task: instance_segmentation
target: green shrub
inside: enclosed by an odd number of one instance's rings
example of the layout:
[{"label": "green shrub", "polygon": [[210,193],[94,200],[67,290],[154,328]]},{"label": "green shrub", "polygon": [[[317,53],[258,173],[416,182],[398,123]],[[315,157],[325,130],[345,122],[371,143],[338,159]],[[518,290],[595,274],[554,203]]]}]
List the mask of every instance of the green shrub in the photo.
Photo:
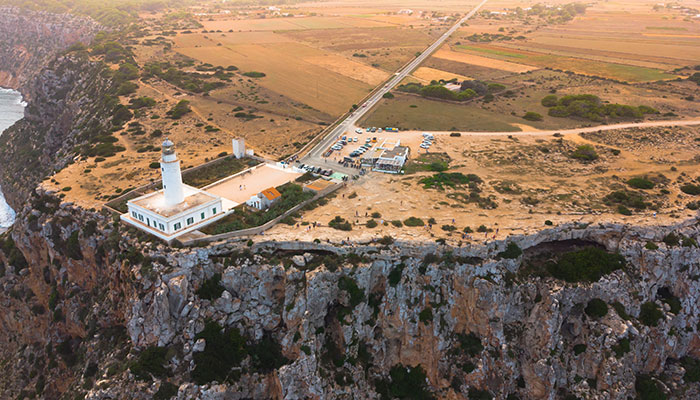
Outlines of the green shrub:
[{"label": "green shrub", "polygon": [[340,277],[337,285],[339,289],[347,292],[350,297],[350,307],[354,308],[361,303],[365,299],[364,292],[361,288],[359,288],[355,280],[347,275]]},{"label": "green shrub", "polygon": [[231,328],[225,331],[214,321],[207,322],[203,331],[196,335],[195,340],[202,338],[207,342],[203,352],[197,352],[192,355],[195,363],[195,367],[191,375],[194,382],[199,385],[202,385],[213,381],[224,382],[235,379],[240,372],[231,369],[238,366],[247,355],[246,342],[245,338],[241,335],[237,328]]},{"label": "green shrub", "polygon": [[190,101],[184,100],[180,100],[174,107],[167,112],[167,115],[172,119],[179,119],[187,113],[191,112],[191,108],[189,106]]},{"label": "green shrub", "polygon": [[390,285],[390,286],[394,287],[400,282],[402,275],[403,269],[405,268],[405,264],[401,263],[394,267],[391,271],[388,276],[388,281]]},{"label": "green shrub", "polygon": [[334,219],[329,222],[329,226],[335,229],[343,231],[351,231],[352,229],[352,225],[348,221],[343,218],[337,215]]},{"label": "green shrub", "polygon": [[691,382],[693,383],[700,382],[700,360],[693,358],[689,356],[681,357],[681,364],[685,370],[684,379],[687,382]]},{"label": "green shrub", "polygon": [[366,226],[368,228],[374,228],[378,226],[378,223],[373,219],[371,219],[367,221]]},{"label": "green shrub", "polygon": [[212,301],[220,298],[225,288],[220,284],[221,280],[221,274],[215,273],[211,278],[207,279],[203,282],[201,286],[196,292],[196,293],[200,298]]},{"label": "green shrub", "polygon": [[608,305],[602,300],[598,298],[594,298],[589,301],[585,309],[585,313],[591,318],[598,319],[603,317],[607,315],[608,309]]},{"label": "green shrub", "polygon": [[290,362],[287,358],[283,356],[280,344],[271,337],[270,334],[265,334],[259,342],[249,347],[248,352],[252,359],[253,368],[257,371],[265,374],[277,369]]},{"label": "green shrub", "polygon": [[577,149],[570,154],[572,158],[584,161],[593,161],[598,159],[599,157],[595,149],[592,145],[584,144],[586,145],[581,145],[576,148]]},{"label": "green shrub", "polygon": [[425,324],[428,324],[433,321],[433,317],[432,308],[428,307],[425,307],[419,314],[419,321]]},{"label": "green shrub", "polygon": [[541,100],[541,104],[545,107],[553,107],[557,105],[558,103],[558,99],[556,95],[547,95]]},{"label": "green shrub", "polygon": [[499,253],[498,254],[499,257],[507,259],[516,259],[521,256],[523,252],[522,251],[520,247],[514,242],[509,242],[505,250]]},{"label": "green shrub", "polygon": [[645,177],[636,177],[628,180],[626,183],[630,186],[634,188],[641,189],[650,189],[654,188],[655,184],[651,181]]},{"label": "green shrub", "polygon": [[678,246],[680,243],[680,237],[674,233],[672,232],[666,235],[665,235],[663,239],[661,240],[668,246]]},{"label": "green shrub", "polygon": [[700,185],[692,184],[685,184],[680,187],[681,191],[684,193],[691,195],[700,195]]},{"label": "green shrub", "polygon": [[626,207],[630,207],[638,210],[647,208],[647,204],[641,194],[634,192],[624,190],[612,192],[604,197],[603,200],[605,204],[610,205],[616,204],[625,206]]},{"label": "green shrub", "polygon": [[656,250],[660,247],[653,242],[649,241],[647,241],[646,245],[645,243],[645,248],[649,250]]},{"label": "green shrub", "polygon": [[658,321],[663,317],[663,313],[659,309],[657,305],[653,302],[646,302],[641,305],[639,317],[640,322],[647,326],[654,327],[658,326]]},{"label": "green shrub", "polygon": [[423,226],[425,225],[423,220],[419,218],[415,217],[410,217],[403,221],[403,225],[410,227],[416,227]]},{"label": "green shrub", "polygon": [[632,215],[632,212],[625,206],[621,204],[619,205],[618,206],[618,212],[623,215],[628,216]]},{"label": "green shrub", "polygon": [[244,72],[242,75],[253,78],[261,78],[266,76],[266,74],[261,72],[253,71],[249,71],[251,72]]},{"label": "green shrub", "polygon": [[382,97],[386,99],[393,99],[395,96],[390,92],[386,92],[388,93],[385,93]]},{"label": "green shrub", "polygon": [[160,169],[161,167],[160,162],[153,162],[149,164],[149,168],[154,169]]},{"label": "green shrub", "polygon": [[482,352],[484,348],[479,337],[475,333],[470,332],[469,334],[457,334],[457,340],[459,348],[463,353],[467,354],[471,357],[476,356]]},{"label": "green shrub", "polygon": [[80,245],[79,238],[79,231],[74,231],[70,236],[66,242],[65,246],[65,251],[67,256],[72,259],[77,260],[82,260],[83,256]]},{"label": "green shrub", "polygon": [[380,395],[382,399],[406,399],[423,400],[434,399],[434,397],[428,390],[426,383],[426,374],[420,365],[410,368],[405,367],[400,364],[391,368],[388,380],[382,379],[375,381],[376,390]]},{"label": "green shrub", "polygon": [[679,298],[672,294],[672,293],[668,287],[662,287],[657,290],[657,296],[660,296],[661,301],[669,305],[670,312],[676,315],[678,315],[682,307],[681,303]]},{"label": "green shrub", "polygon": [[573,346],[573,350],[575,355],[578,355],[586,351],[587,347],[587,345],[585,344],[577,344]]},{"label": "green shrub", "polygon": [[523,116],[522,118],[529,121],[541,121],[543,120],[543,116],[541,114],[534,112],[526,112]]},{"label": "green shrub", "polygon": [[153,400],[169,400],[178,394],[178,386],[175,385],[167,381],[162,381],[158,391],[153,395]]},{"label": "green shrub", "polygon": [[130,370],[133,375],[138,379],[144,381],[149,381],[153,376],[161,378],[166,376],[168,372],[164,365],[166,361],[165,357],[167,352],[167,348],[163,347],[152,346],[145,349],[140,353],[135,362],[131,365]]},{"label": "green shrub", "polygon": [[616,345],[612,346],[612,349],[615,354],[616,358],[621,358],[627,353],[631,350],[630,341],[628,338],[621,338]]},{"label": "green shrub", "polygon": [[548,262],[546,266],[549,273],[554,277],[571,283],[582,282],[597,282],[601,277],[624,267],[625,263],[624,257],[618,254],[611,254],[595,247],[588,247],[580,250],[564,253],[557,262]]},{"label": "green shrub", "polygon": [[400,228],[404,226],[403,225],[402,221],[398,220],[392,220],[391,223],[394,227]]},{"label": "green shrub", "polygon": [[638,400],[666,400],[668,397],[663,391],[660,385],[651,377],[647,375],[637,375],[635,383],[635,390],[638,396]]},{"label": "green shrub", "polygon": [[471,400],[492,400],[493,396],[486,390],[481,390],[474,388],[469,388],[468,393],[468,399]]},{"label": "green shrub", "polygon": [[625,320],[631,320],[632,318],[626,311],[624,306],[622,303],[618,302],[613,302],[612,305],[619,317]]}]

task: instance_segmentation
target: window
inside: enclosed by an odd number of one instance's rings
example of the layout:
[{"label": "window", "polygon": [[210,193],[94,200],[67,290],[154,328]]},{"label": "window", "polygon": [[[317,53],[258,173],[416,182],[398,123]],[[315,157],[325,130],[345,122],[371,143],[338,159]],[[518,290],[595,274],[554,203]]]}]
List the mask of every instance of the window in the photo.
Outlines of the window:
[{"label": "window", "polygon": [[175,229],[173,230],[177,230],[181,229],[181,223],[177,222],[179,223],[175,223],[173,228]]},{"label": "window", "polygon": [[165,231],[165,228],[163,224],[159,224],[159,228],[161,231]]},{"label": "window", "polygon": [[150,219],[148,218],[146,218],[147,227],[148,225],[150,227],[151,226],[150,223]]},{"label": "window", "polygon": [[202,220],[205,219],[205,212],[202,212],[201,214],[201,218]]},{"label": "window", "polygon": [[217,209],[215,207],[212,209],[212,213],[215,214],[217,213]]},{"label": "window", "polygon": [[138,218],[142,223],[144,220],[144,219],[143,215],[140,214],[139,213]]},{"label": "window", "polygon": [[194,218],[192,217],[187,218],[187,222],[186,220],[187,225],[190,225],[194,223]]},{"label": "window", "polygon": [[132,217],[135,219],[139,218],[137,217],[137,213],[133,211],[132,212]]}]

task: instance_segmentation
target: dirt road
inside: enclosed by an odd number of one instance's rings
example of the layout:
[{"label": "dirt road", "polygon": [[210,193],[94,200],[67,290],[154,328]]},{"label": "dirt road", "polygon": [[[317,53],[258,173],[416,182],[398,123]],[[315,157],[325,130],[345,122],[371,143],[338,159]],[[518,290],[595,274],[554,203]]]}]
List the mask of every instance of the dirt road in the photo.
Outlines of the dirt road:
[{"label": "dirt road", "polygon": [[[691,126],[700,125],[700,120],[680,120],[658,121],[652,121],[637,123],[627,123],[570,129],[556,130],[538,130],[514,132],[471,132],[449,131],[420,131],[436,135],[448,135],[454,132],[458,132],[463,136],[521,136],[525,135],[530,136],[549,136],[558,133],[562,135],[568,135],[622,129],[660,127]],[[407,133],[412,131],[403,131]]]}]

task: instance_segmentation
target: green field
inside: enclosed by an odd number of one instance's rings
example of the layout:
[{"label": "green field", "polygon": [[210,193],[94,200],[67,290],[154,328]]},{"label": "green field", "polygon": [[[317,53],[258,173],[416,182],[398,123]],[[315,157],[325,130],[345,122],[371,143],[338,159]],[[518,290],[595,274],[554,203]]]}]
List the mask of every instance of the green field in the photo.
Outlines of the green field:
[{"label": "green field", "polygon": [[493,55],[511,58],[523,59],[527,59],[528,55],[516,53],[510,52],[504,50],[489,48],[480,47],[465,45],[458,45],[456,48],[479,53],[486,55]]},{"label": "green field", "polygon": [[538,67],[569,71],[584,75],[595,76],[633,83],[675,79],[676,75],[666,73],[662,70],[618,63],[613,63],[559,55],[536,52],[531,50],[520,52],[488,45],[480,46],[460,45],[455,47],[457,51],[505,61],[513,62]]},{"label": "green field", "polygon": [[392,100],[384,100],[366,117],[360,122],[360,126],[394,126],[402,130],[425,130],[446,131],[450,130],[463,131],[483,131],[487,132],[498,131],[517,132],[522,130],[508,123],[522,123],[526,121],[509,115],[505,115],[484,110],[471,106],[424,99],[419,97],[404,95],[398,95]]}]

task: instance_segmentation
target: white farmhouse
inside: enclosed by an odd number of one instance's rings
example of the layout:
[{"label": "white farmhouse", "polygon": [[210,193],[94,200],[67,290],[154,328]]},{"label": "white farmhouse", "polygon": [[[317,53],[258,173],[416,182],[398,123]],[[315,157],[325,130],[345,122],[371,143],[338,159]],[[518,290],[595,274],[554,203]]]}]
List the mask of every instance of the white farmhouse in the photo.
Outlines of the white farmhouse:
[{"label": "white farmhouse", "polygon": [[251,197],[246,203],[249,206],[255,208],[259,210],[265,210],[267,209],[281,198],[281,194],[275,187],[270,187]]},{"label": "white farmhouse", "polygon": [[162,239],[169,241],[186,233],[193,231],[219,219],[226,215],[228,210],[224,210],[222,198],[191,186],[183,184],[181,173],[180,162],[175,152],[173,142],[166,139],[162,146],[161,168],[163,189],[134,199],[127,202],[128,213],[121,215],[121,220]]}]

